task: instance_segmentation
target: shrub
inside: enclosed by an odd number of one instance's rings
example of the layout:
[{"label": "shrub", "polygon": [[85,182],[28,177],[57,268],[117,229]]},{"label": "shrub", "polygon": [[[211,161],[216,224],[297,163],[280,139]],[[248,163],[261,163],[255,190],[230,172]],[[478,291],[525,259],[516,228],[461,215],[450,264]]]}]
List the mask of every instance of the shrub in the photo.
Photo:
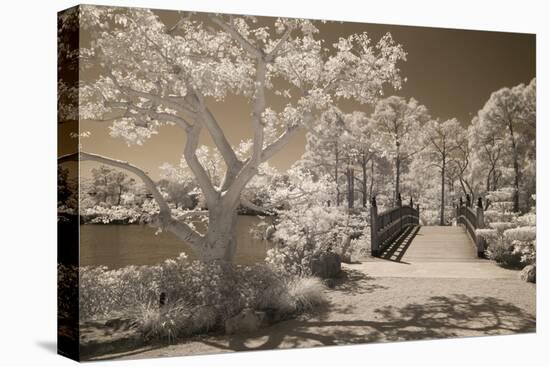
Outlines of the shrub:
[{"label": "shrub", "polygon": [[484,217],[486,222],[490,223],[499,222],[512,222],[516,216],[514,213],[500,210],[489,209],[484,212]]},{"label": "shrub", "polygon": [[[218,263],[203,263],[199,261],[189,261],[183,253],[178,258],[167,260],[161,264],[153,266],[131,266],[111,271],[104,267],[84,267],[80,269],[80,316],[82,321],[124,316],[133,320],[141,332],[148,338],[165,338],[169,340],[222,326],[226,320],[238,314],[245,308],[275,311],[287,315],[310,310],[321,303],[323,296],[323,288],[320,281],[297,277],[282,273],[267,265],[241,266],[234,266]],[[165,304],[161,306],[158,299],[164,292]]]},{"label": "shrub", "polygon": [[509,229],[504,231],[503,235],[505,239],[509,242],[516,241],[531,242],[536,239],[536,227],[519,227],[517,228]]},{"label": "shrub", "polygon": [[490,223],[489,226],[494,229],[499,233],[501,233],[508,229],[516,227],[514,223],[506,222],[492,222],[494,223]]},{"label": "shrub", "polygon": [[358,257],[362,257],[370,255],[371,245],[371,238],[370,227],[366,227],[364,231],[360,237],[355,239],[351,239],[351,244],[350,246],[352,259],[354,256]]},{"label": "shrub", "polygon": [[334,252],[340,255],[349,256],[357,251],[352,246],[360,244],[356,241],[348,246],[346,239],[352,233],[367,226],[365,222],[368,218],[363,214],[350,214],[342,207],[329,207],[321,205],[312,205],[306,209],[296,208],[278,211],[278,222],[273,237],[275,247],[269,250],[265,261],[280,271],[299,276],[310,276],[312,260],[327,252]]},{"label": "shrub", "polygon": [[519,267],[534,263],[536,259],[536,248],[535,244],[536,232],[536,227],[520,227],[507,229],[514,223],[492,223],[491,226],[495,229],[480,229],[476,230],[476,236],[481,236],[487,243],[487,247],[486,252],[489,258],[495,260],[497,263],[513,267]]},{"label": "shrub", "polygon": [[488,257],[493,260],[500,264],[507,266],[514,267],[520,267],[522,264],[522,258],[520,254],[514,251],[514,245],[503,241],[502,242],[502,237],[500,237],[501,240],[496,242],[490,242],[487,249]]}]

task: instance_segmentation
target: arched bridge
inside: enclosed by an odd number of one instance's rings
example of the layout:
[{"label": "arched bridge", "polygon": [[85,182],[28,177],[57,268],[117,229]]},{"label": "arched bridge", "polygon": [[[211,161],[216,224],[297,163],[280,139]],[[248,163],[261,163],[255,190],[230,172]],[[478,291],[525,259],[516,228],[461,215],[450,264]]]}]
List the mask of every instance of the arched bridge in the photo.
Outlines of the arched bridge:
[{"label": "arched bridge", "polygon": [[484,227],[483,209],[480,199],[474,208],[468,197],[465,203],[461,202],[455,209],[455,215],[458,226],[421,226],[419,218],[420,210],[419,205],[414,206],[412,200],[406,205],[402,205],[399,199],[397,207],[379,213],[376,202],[373,197],[371,209],[371,253],[373,257],[369,262],[369,273],[373,275],[393,276],[466,277],[497,278],[508,278],[514,276],[513,272],[495,266],[483,258],[484,248],[483,240],[476,236],[476,229]]},{"label": "arched bridge", "polygon": [[373,197],[371,211],[371,254],[379,258],[396,261],[405,261],[414,259],[416,261],[437,261],[470,260],[483,257],[484,245],[482,238],[476,237],[476,229],[484,228],[484,221],[481,197],[478,201],[476,208],[472,207],[469,197],[467,197],[466,203],[460,202],[455,214],[458,226],[420,226],[420,209],[418,205],[414,206],[412,201],[407,205],[402,205],[400,196],[397,207],[379,213],[375,197]]}]

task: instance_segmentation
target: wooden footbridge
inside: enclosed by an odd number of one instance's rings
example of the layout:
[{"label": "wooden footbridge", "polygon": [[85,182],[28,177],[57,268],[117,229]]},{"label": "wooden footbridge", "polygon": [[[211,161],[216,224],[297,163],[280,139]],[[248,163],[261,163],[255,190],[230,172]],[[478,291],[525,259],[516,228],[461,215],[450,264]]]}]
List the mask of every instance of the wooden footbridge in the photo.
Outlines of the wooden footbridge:
[{"label": "wooden footbridge", "polygon": [[356,265],[371,276],[378,277],[437,278],[516,279],[517,275],[514,271],[495,266],[492,262],[483,258],[484,248],[483,240],[476,236],[476,229],[484,227],[483,209],[479,200],[474,208],[469,199],[455,208],[456,226],[422,226],[419,219],[420,208],[413,205],[412,201],[407,205],[399,205],[395,208],[378,213],[375,197],[373,198],[371,210],[371,253],[373,257],[366,259],[366,264]]},{"label": "wooden footbridge", "polygon": [[388,260],[405,262],[412,261],[425,261],[436,262],[473,260],[483,257],[484,249],[483,239],[476,237],[476,229],[484,227],[483,210],[480,198],[476,208],[472,208],[469,198],[456,207],[456,218],[457,226],[420,226],[420,209],[418,205],[414,206],[412,201],[407,205],[402,205],[399,197],[397,207],[378,213],[375,196],[372,200],[371,213],[371,255]]}]

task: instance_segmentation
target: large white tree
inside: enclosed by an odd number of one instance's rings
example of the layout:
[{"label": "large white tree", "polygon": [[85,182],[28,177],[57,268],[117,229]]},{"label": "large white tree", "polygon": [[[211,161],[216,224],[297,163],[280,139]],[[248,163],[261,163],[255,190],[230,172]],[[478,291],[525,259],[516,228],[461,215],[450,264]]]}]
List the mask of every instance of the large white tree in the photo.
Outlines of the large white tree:
[{"label": "large white tree", "polygon": [[[185,223],[174,218],[165,200],[150,177],[141,169],[128,163],[96,154],[80,152],[80,160],[93,160],[131,171],[143,180],[160,206],[159,223],[191,246],[202,261],[218,260],[231,261],[236,248],[235,225],[242,192],[258,171],[259,166],[280,151],[300,128],[308,128],[315,124],[319,115],[342,99],[351,99],[366,104],[376,103],[386,84],[398,89],[402,83],[397,63],[406,57],[403,49],[387,34],[374,44],[366,34],[356,34],[343,38],[333,45],[324,45],[313,22],[305,20],[287,19],[264,19],[237,16],[184,14],[175,24],[166,24],[152,11],[145,9],[126,9],[103,7],[81,6],[81,30],[90,34],[91,46],[80,48],[81,64],[99,69],[94,80],[80,86],[80,119],[112,120],[111,136],[124,139],[128,144],[143,144],[153,135],[162,132],[162,126],[167,124],[179,126],[185,133],[184,158],[204,196],[208,207],[209,223],[206,234],[197,233]],[[229,142],[218,119],[225,116],[214,116],[211,106],[224,101],[229,94],[249,98],[250,118],[240,122],[252,130],[252,142],[246,157],[238,157],[236,150]],[[204,131],[209,134],[226,167],[222,182],[213,181],[197,156],[200,134]],[[283,108],[276,109],[281,103],[271,103],[274,98],[284,99]]]}]

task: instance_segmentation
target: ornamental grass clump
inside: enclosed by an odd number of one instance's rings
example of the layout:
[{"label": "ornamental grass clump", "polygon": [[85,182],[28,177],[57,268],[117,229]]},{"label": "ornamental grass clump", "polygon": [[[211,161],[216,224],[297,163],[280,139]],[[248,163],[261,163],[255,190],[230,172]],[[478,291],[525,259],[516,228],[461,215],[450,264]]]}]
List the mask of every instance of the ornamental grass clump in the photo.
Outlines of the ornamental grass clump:
[{"label": "ornamental grass clump", "polygon": [[301,278],[292,279],[288,284],[288,292],[291,298],[294,302],[294,310],[297,312],[306,312],[311,311],[326,303],[324,295],[325,286],[319,278],[315,277],[305,277]]}]

